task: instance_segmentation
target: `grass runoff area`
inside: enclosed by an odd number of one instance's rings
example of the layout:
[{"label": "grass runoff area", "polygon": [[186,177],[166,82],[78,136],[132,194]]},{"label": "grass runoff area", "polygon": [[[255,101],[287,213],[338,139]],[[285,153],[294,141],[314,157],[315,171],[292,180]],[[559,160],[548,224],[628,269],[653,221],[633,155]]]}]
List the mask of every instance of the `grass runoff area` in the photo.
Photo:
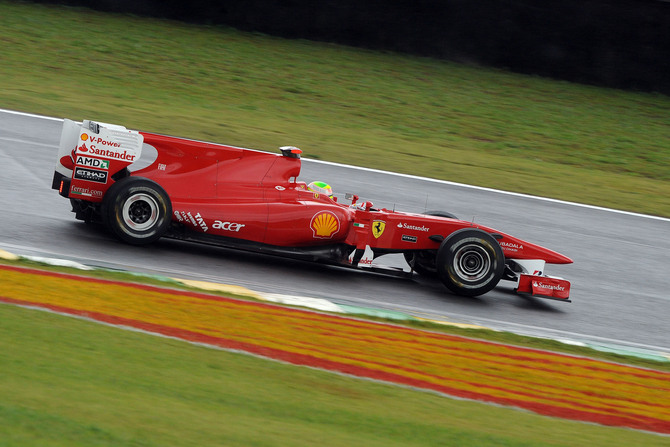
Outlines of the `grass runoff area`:
[{"label": "grass runoff area", "polygon": [[[670,372],[670,362],[649,357],[628,355],[621,353],[609,352],[572,344],[568,344],[553,340],[525,336],[507,332],[435,323],[428,320],[408,320],[388,319],[362,314],[355,316],[369,320],[401,324],[411,327],[493,342],[544,350],[597,359],[605,361]],[[190,286],[176,279],[123,271],[102,269],[82,270],[70,267],[55,266],[36,261],[21,258],[15,259],[4,259],[0,256],[0,265],[7,265],[67,274],[84,276],[106,280],[132,284],[132,283],[195,292],[204,292],[199,288]],[[258,302],[257,298],[240,293],[214,291],[208,290],[204,293]]]},{"label": "grass runoff area", "polygon": [[[670,445],[670,437],[552,418],[476,402],[453,400],[435,394],[309,369],[111,327],[31,309],[0,304],[0,441],[1,446],[204,446],[352,446],[424,446],[447,445],[487,446],[659,446]],[[82,296],[92,293],[81,289]]]},{"label": "grass runoff area", "polygon": [[[129,331],[31,309],[0,305],[0,446],[216,446],[322,446],[424,446],[447,445],[482,446],[670,446],[670,437],[545,417],[522,411],[444,397],[430,393],[328,373]],[[558,343],[501,333],[435,326],[429,329],[557,351]],[[99,271],[84,274],[121,281],[145,281],[137,276]],[[668,365],[618,356],[611,359],[667,371]],[[83,272],[20,261],[10,264],[83,274]],[[595,352],[563,344],[565,351],[592,356]],[[82,298],[92,292],[80,289]]]},{"label": "grass runoff area", "polygon": [[635,431],[560,420],[474,402],[459,401],[427,393],[284,364],[127,331],[29,309],[1,305],[0,310],[0,374],[0,445],[21,447],[34,446],[285,446],[434,446],[438,445],[497,446],[668,446],[670,438]]},{"label": "grass runoff area", "polygon": [[286,143],[303,148],[305,157],[351,164],[663,216],[670,216],[670,97],[658,94],[646,94],[586,86],[436,60],[299,40],[287,40],[229,29],[94,12],[82,9],[0,1],[0,107],[72,119],[92,119],[120,124],[132,128],[271,151]]}]

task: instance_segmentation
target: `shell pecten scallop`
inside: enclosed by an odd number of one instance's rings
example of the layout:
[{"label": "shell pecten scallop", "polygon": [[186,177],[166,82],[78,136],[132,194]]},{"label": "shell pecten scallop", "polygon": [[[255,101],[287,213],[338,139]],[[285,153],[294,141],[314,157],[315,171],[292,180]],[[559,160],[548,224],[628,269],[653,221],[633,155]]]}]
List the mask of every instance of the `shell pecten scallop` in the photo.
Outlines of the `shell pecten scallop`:
[{"label": "shell pecten scallop", "polygon": [[329,211],[322,211],[314,215],[309,226],[311,227],[315,238],[323,238],[327,239],[332,237],[339,230],[340,226],[339,220],[335,214]]}]

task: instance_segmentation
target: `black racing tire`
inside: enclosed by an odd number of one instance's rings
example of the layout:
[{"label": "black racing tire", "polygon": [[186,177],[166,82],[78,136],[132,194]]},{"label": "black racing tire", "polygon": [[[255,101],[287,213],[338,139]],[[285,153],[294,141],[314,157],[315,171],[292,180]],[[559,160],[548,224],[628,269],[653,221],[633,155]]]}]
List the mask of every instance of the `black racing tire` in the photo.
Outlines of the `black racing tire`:
[{"label": "black racing tire", "polygon": [[166,232],[171,220],[172,209],[169,197],[162,187],[152,180],[139,177],[125,177],[113,184],[106,193],[102,203],[102,217],[105,224],[112,233],[124,242],[135,245],[143,245],[151,243],[157,240]]},{"label": "black racing tire", "polygon": [[[406,261],[413,271],[417,272],[419,275],[429,277],[435,277],[437,274],[436,260],[437,250],[417,250],[405,252],[403,254]],[[426,215],[457,219],[456,216],[448,212],[442,211],[426,211]]]},{"label": "black racing tire", "polygon": [[502,277],[505,266],[504,254],[496,239],[488,233],[478,229],[464,228],[453,233],[443,241],[438,251],[436,260],[438,276],[448,289],[457,295],[466,296],[477,296],[486,293],[494,288]]}]

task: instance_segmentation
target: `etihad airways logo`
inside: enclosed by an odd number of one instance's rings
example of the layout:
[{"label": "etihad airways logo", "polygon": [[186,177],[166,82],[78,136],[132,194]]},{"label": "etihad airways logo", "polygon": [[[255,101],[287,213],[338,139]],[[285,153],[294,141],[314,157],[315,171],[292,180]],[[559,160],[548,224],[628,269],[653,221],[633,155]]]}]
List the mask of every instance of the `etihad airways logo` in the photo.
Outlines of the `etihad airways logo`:
[{"label": "etihad airways logo", "polygon": [[95,182],[104,184],[108,182],[107,181],[108,172],[80,167],[75,167],[74,178],[76,179]]}]

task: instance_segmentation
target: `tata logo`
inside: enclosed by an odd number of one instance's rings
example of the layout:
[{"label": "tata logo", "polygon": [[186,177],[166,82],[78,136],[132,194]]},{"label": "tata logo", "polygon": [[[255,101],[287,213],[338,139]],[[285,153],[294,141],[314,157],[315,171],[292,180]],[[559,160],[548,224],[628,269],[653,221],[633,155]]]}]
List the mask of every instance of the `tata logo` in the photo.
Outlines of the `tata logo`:
[{"label": "tata logo", "polygon": [[245,224],[241,224],[232,222],[224,222],[217,220],[216,219],[214,223],[212,226],[213,229],[215,229],[233,232],[239,232],[244,226],[245,228]]},{"label": "tata logo", "polygon": [[103,160],[95,158],[91,158],[82,156],[77,156],[76,160],[76,164],[81,166],[85,166],[95,168],[107,170],[109,167],[109,160]]},{"label": "tata logo", "polygon": [[205,222],[203,217],[199,214],[201,213],[197,213],[195,216],[197,222],[204,232],[207,232],[209,228],[207,226]]}]

